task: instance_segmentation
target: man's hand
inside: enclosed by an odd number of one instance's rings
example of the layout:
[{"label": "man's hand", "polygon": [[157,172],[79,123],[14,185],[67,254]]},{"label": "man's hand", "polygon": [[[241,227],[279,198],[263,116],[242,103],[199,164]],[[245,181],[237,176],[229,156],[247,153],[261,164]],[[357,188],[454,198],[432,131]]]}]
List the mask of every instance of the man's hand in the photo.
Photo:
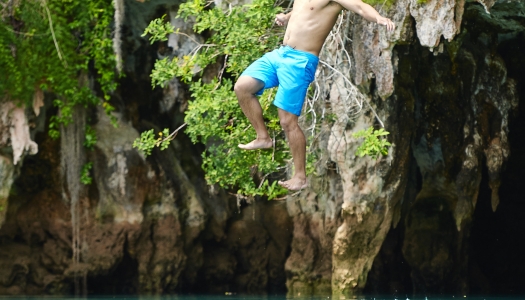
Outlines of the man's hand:
[{"label": "man's hand", "polygon": [[365,3],[361,0],[329,0],[340,4],[343,7],[360,15],[368,21],[375,22],[380,25],[386,26],[388,31],[392,32],[395,28],[395,24],[389,19],[381,16],[377,11],[377,10],[370,5]]},{"label": "man's hand", "polygon": [[290,15],[281,13],[277,15],[275,19],[275,23],[280,26],[285,26],[288,22]]},{"label": "man's hand", "polygon": [[395,29],[395,25],[390,19],[379,16],[377,18],[377,24],[381,25],[386,26],[386,27],[388,31],[392,31]]}]

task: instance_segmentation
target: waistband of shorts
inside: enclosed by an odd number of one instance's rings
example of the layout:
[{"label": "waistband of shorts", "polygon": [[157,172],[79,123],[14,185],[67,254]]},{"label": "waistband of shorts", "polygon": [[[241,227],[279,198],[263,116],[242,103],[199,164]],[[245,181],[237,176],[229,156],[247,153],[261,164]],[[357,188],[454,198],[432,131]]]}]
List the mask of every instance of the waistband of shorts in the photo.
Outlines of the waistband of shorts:
[{"label": "waistband of shorts", "polygon": [[291,52],[297,55],[303,56],[308,58],[316,62],[320,59],[315,55],[311,53],[305,51],[299,50],[297,50],[290,46],[286,45],[280,45],[282,46],[278,49],[281,51],[287,52]]}]

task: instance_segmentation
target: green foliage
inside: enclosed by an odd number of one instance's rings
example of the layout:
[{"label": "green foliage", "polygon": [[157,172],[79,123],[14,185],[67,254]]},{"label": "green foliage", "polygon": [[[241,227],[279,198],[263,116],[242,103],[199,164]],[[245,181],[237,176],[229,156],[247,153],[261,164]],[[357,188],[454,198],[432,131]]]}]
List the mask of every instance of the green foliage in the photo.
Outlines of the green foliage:
[{"label": "green foliage", "polygon": [[[203,155],[203,168],[206,172],[206,179],[211,184],[218,184],[224,187],[237,187],[240,194],[249,195],[270,195],[270,185],[262,185],[259,189],[252,178],[252,173],[255,169],[261,174],[267,174],[275,172],[289,157],[288,147],[283,139],[276,139],[275,149],[267,150],[249,151],[238,149],[238,144],[247,142],[255,139],[256,135],[249,122],[240,109],[235,95],[233,91],[233,83],[225,78],[219,86],[215,80],[207,84],[198,81],[191,86],[191,90],[194,101],[190,102],[186,114],[185,120],[188,125],[186,132],[194,143],[200,142],[207,145],[207,151]],[[266,123],[270,136],[280,136],[281,130],[275,107],[270,105],[274,95],[274,91],[266,91],[260,98],[261,107],[268,118]],[[278,189],[281,193],[285,190]],[[275,193],[275,188],[271,193]]]},{"label": "green foliage", "polygon": [[162,132],[159,132],[159,136],[160,136],[158,143],[155,145],[158,147],[160,147],[160,150],[164,150],[168,148],[171,140],[174,138],[169,136],[171,135],[170,134],[169,129],[165,128]]},{"label": "green foliage", "polygon": [[[185,119],[188,126],[186,131],[193,142],[207,144],[207,150],[203,155],[203,165],[208,183],[236,189],[237,193],[250,196],[265,195],[272,199],[287,192],[274,181],[271,185],[266,175],[276,172],[290,157],[287,145],[282,137],[276,108],[270,104],[276,91],[267,91],[259,98],[266,120],[267,127],[272,137],[279,137],[276,141],[275,148],[270,150],[246,151],[238,148],[238,144],[248,142],[256,137],[255,132],[239,107],[233,88],[233,82],[249,64],[267,52],[276,48],[282,37],[282,29],[272,26],[275,15],[282,11],[280,7],[274,7],[274,0],[256,0],[250,5],[234,7],[225,12],[218,8],[208,8],[209,3],[202,0],[191,0],[180,6],[179,17],[195,17],[196,21],[194,28],[195,32],[212,31],[211,37],[190,56],[167,58],[157,61],[151,76],[153,86],[162,86],[169,80],[176,77],[189,84],[193,101],[189,103]],[[215,79],[207,84],[197,77],[207,66],[218,61],[222,62],[226,58],[227,79]],[[160,18],[150,23],[145,33],[151,35],[150,41],[162,40],[161,36],[169,32],[179,33],[178,29],[171,28],[169,24],[163,24]],[[159,144],[159,139],[155,137],[152,129],[141,134],[133,145],[146,154],[150,154],[152,148]],[[257,185],[253,178],[254,173],[261,174],[264,179]]]},{"label": "green foliage", "polygon": [[97,141],[97,138],[95,130],[91,127],[92,126],[87,125],[85,131],[85,138],[84,145],[87,149],[92,150]]},{"label": "green foliage", "polygon": [[158,141],[158,140],[155,139],[154,129],[153,129],[146,131],[141,133],[141,134],[140,138],[136,139],[133,144],[133,147],[138,149],[138,150],[143,152],[146,155],[151,155],[151,153],[153,149],[156,145]]},{"label": "green foliage", "polygon": [[89,185],[92,183],[92,178],[90,175],[90,171],[93,165],[92,162],[87,162],[89,163],[84,164],[81,171],[81,175],[80,180],[82,184]]},{"label": "green foliage", "polygon": [[266,195],[268,198],[268,200],[272,200],[286,193],[287,192],[284,188],[279,185],[277,181],[273,181],[273,183],[269,185],[269,181],[265,180],[260,188],[255,192],[261,195]]},{"label": "green foliage", "polygon": [[[59,124],[66,125],[72,121],[72,108],[78,104],[86,106],[102,104],[107,113],[114,109],[107,102],[109,94],[116,89],[115,61],[112,46],[110,25],[113,19],[113,8],[111,1],[103,0],[81,1],[61,0],[39,1],[21,0],[11,11],[0,20],[0,82],[0,98],[13,100],[30,105],[34,91],[38,89],[55,96],[54,105],[60,109],[60,113],[50,119],[49,135],[53,138],[59,138]],[[86,77],[89,62],[92,62],[97,72],[97,80],[104,95],[104,103],[78,78]],[[7,0],[0,0],[4,5]]]},{"label": "green foliage", "polygon": [[[210,39],[200,46],[200,51],[191,56],[185,56],[181,59],[175,57],[172,61],[167,58],[156,63],[152,76],[154,85],[162,85],[164,81],[171,79],[175,76],[181,77],[184,82],[190,82],[197,71],[203,70],[208,65],[216,62],[217,58],[228,54],[228,62],[226,71],[236,78],[252,62],[268,51],[277,47],[282,37],[282,29],[272,27],[275,16],[283,9],[274,6],[273,0],[256,0],[250,5],[234,7],[225,12],[219,8],[205,9],[209,3],[201,0],[194,0],[182,4],[179,9],[179,17],[187,18],[193,15],[196,19],[194,30],[198,33],[208,30],[213,32]],[[151,22],[144,34],[150,34],[150,40],[161,40],[162,35],[168,33],[179,33],[179,29],[175,29],[168,23],[163,24],[163,18]]]},{"label": "green foliage", "polygon": [[174,32],[174,30],[170,23],[165,23],[163,19],[167,16],[165,14],[160,18],[154,19],[150,23],[141,36],[143,37],[149,34],[150,36],[149,40],[152,44],[157,41],[167,41],[169,34]]},{"label": "green foliage", "polygon": [[381,155],[388,155],[388,148],[392,145],[384,138],[379,138],[390,134],[382,128],[378,130],[374,130],[373,126],[367,129],[363,129],[353,134],[354,138],[364,138],[364,142],[358,147],[356,152],[356,156],[362,157],[366,155],[370,156],[375,159]]},{"label": "green foliage", "polygon": [[[103,0],[79,1],[61,0],[35,1],[21,0],[9,5],[13,10],[3,10],[0,24],[0,99],[12,100],[22,104],[30,105],[35,91],[39,89],[44,92],[55,97],[52,104],[59,109],[59,114],[50,117],[49,134],[52,139],[60,138],[60,125],[67,126],[72,120],[73,107],[77,105],[89,106],[101,105],[108,114],[114,109],[109,103],[110,95],[116,88],[115,60],[111,35],[114,10],[111,1]],[[98,98],[87,85],[87,75],[94,66],[97,75],[96,80],[102,93],[103,101]],[[91,151],[97,141],[95,130],[86,125],[84,146]],[[93,165],[90,161],[82,167],[80,181],[84,184],[91,184],[90,171]],[[7,0],[0,0],[1,5],[6,7]]]},{"label": "green foliage", "polygon": [[[383,8],[389,10],[395,2],[397,0],[363,0],[363,2],[364,2],[372,6],[373,6],[379,10],[380,10]],[[419,4],[420,3],[425,2],[428,0],[417,0]]]},{"label": "green foliage", "polygon": [[160,147],[161,150],[164,150],[168,148],[170,141],[174,138],[170,134],[169,129],[165,128],[163,131],[158,133],[159,137],[155,138],[154,130],[152,129],[141,133],[140,138],[136,139],[133,144],[133,147],[138,149],[146,155],[151,155],[152,150],[156,147]]},{"label": "green foliage", "polygon": [[179,68],[179,60],[176,56],[172,59],[165,58],[161,60],[156,61],[154,68],[151,74],[152,82],[153,87],[157,85],[164,87],[166,82],[175,77],[180,77],[183,81],[187,82],[191,81],[193,75],[192,71],[194,64],[191,57],[185,56],[181,62],[182,65]]}]

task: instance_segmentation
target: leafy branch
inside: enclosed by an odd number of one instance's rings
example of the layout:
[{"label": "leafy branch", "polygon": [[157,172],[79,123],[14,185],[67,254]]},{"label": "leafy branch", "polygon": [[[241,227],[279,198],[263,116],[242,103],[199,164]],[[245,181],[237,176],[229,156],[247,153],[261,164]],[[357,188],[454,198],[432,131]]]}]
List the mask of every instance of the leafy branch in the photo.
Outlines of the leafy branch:
[{"label": "leafy branch", "polygon": [[166,15],[161,16],[163,17],[152,20],[145,30],[141,36],[143,37],[150,34],[149,40],[151,44],[158,41],[168,41],[168,35],[175,32],[174,28],[171,24],[164,21]]},{"label": "leafy branch", "polygon": [[186,122],[171,133],[169,133],[169,129],[165,128],[163,131],[158,133],[159,137],[155,139],[154,130],[152,129],[141,133],[141,136],[134,141],[133,146],[135,148],[142,152],[146,155],[151,155],[152,151],[155,147],[159,147],[161,151],[165,149],[169,146],[169,144],[176,136],[179,131],[186,126]]}]

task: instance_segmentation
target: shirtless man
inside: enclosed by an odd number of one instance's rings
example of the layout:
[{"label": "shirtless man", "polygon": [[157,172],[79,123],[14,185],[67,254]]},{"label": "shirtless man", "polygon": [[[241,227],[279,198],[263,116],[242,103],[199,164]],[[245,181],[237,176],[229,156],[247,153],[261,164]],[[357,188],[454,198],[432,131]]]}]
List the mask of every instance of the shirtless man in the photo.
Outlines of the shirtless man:
[{"label": "shirtless man", "polygon": [[256,96],[261,94],[264,89],[278,86],[278,90],[273,104],[277,106],[280,123],[287,137],[293,158],[295,173],[289,181],[279,181],[280,185],[290,190],[300,190],[307,186],[305,167],[306,142],[304,134],[298,124],[298,120],[309,85],[314,79],[319,53],[327,36],[334,25],[342,9],[347,9],[360,15],[369,21],[385,26],[390,31],[395,30],[395,25],[390,19],[382,17],[374,8],[360,0],[295,0],[291,13],[277,15],[275,21],[278,26],[287,26],[282,47],[266,54],[251,65],[243,72],[236,83],[234,89],[242,110],[253,126],[257,135],[256,139],[247,144],[239,144],[240,149],[250,150],[271,148],[273,144],[265,125],[260,104]]}]

